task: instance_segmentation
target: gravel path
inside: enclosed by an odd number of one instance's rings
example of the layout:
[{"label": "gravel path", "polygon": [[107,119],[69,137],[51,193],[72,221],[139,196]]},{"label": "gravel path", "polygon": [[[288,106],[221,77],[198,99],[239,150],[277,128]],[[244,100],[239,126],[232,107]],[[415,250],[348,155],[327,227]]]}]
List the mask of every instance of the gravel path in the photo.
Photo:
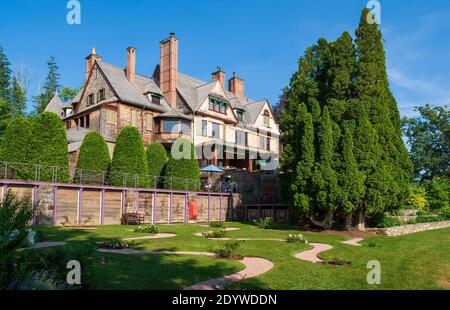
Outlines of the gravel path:
[{"label": "gravel path", "polygon": [[[233,274],[217,278],[204,281],[185,288],[183,290],[212,290],[223,289],[225,284],[240,281],[258,276],[268,271],[273,268],[273,263],[267,259],[256,257],[245,257],[239,261],[245,265],[245,269]],[[192,255],[199,256],[216,257],[215,253],[205,252],[175,251],[158,251],[146,250],[124,249],[98,249],[98,252],[130,255],[137,254],[160,254],[183,255]]]}]

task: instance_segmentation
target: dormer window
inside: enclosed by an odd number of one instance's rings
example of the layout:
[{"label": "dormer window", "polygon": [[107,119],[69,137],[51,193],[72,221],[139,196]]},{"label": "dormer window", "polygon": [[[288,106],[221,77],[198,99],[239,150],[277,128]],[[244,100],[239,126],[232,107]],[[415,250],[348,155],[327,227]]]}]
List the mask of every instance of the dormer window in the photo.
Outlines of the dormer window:
[{"label": "dormer window", "polygon": [[210,97],[209,100],[209,110],[213,110],[212,111],[224,114],[226,114],[227,104],[228,104],[226,101],[218,99],[219,98]]},{"label": "dormer window", "polygon": [[235,110],[235,112],[236,116],[239,121],[243,121],[243,115],[244,111],[240,110]]},{"label": "dormer window", "polygon": [[147,96],[148,100],[152,103],[154,104],[161,105],[161,101],[162,97],[156,94],[148,93]]}]

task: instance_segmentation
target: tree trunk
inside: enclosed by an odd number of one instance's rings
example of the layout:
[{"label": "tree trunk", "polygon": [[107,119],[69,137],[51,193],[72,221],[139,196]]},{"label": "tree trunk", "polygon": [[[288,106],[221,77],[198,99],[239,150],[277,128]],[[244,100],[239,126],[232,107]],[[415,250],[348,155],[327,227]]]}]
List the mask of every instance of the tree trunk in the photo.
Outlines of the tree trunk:
[{"label": "tree trunk", "polygon": [[327,212],[323,221],[319,221],[314,219],[312,214],[310,217],[311,222],[315,225],[325,229],[329,229],[332,227],[334,212],[333,210],[329,209]]},{"label": "tree trunk", "polygon": [[363,207],[361,206],[360,206],[357,211],[356,222],[356,229],[361,231],[365,231],[365,213],[366,213]]},{"label": "tree trunk", "polygon": [[351,230],[352,224],[353,213],[350,213],[345,216],[345,230]]}]

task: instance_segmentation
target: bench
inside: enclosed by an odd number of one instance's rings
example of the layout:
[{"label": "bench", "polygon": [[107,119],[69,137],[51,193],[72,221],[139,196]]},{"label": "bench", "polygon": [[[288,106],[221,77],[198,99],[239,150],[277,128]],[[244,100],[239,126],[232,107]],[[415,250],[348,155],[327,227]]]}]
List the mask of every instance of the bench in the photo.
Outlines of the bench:
[{"label": "bench", "polygon": [[144,223],[145,217],[143,214],[135,213],[124,213],[122,216],[121,220],[121,224],[124,225],[128,225],[133,224],[137,225],[142,224]]}]

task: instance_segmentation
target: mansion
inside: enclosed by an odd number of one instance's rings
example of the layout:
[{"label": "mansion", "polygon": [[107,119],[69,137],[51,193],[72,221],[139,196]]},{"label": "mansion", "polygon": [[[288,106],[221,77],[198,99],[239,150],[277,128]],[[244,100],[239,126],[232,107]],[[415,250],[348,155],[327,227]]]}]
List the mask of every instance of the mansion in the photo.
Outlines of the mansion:
[{"label": "mansion", "polygon": [[[136,70],[136,49],[130,46],[126,52],[126,69],[104,62],[94,49],[86,59],[86,78],[83,88],[71,102],[63,103],[57,94],[49,103],[46,110],[57,113],[65,123],[72,163],[76,161],[83,138],[88,131],[97,131],[104,137],[112,154],[116,139],[121,129],[126,126],[134,126],[139,130],[146,146],[155,141],[161,142],[169,152],[172,145],[178,138],[183,137],[192,141],[196,148],[201,167],[212,164],[224,169],[231,168],[244,169],[252,171],[257,166],[263,168],[270,162],[278,167],[278,160],[280,148],[279,141],[280,132],[270,105],[266,99],[256,100],[246,98],[244,80],[234,75],[226,81],[225,72],[219,67],[211,76],[211,81],[203,81],[180,72],[178,68],[178,39],[172,32],[168,38],[160,42],[160,60],[149,76],[138,74]],[[205,152],[201,150],[206,147],[212,151]],[[211,157],[204,154],[211,153]]]}]

